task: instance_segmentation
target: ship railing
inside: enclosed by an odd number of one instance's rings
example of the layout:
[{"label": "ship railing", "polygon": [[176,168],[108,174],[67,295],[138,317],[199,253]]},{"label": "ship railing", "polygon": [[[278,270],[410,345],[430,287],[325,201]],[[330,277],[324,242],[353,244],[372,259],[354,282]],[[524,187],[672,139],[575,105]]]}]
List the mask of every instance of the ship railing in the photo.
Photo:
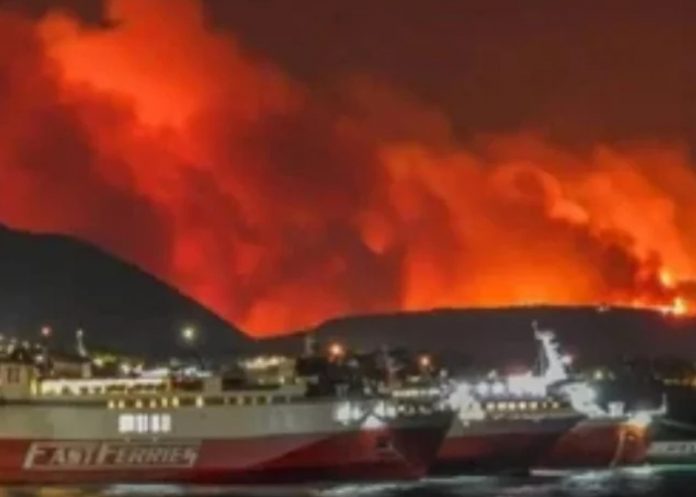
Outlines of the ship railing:
[{"label": "ship railing", "polygon": [[166,379],[136,378],[115,378],[113,379],[44,379],[37,381],[35,389],[38,395],[47,396],[54,396],[69,395],[73,396],[88,395],[109,395],[134,392],[153,393],[167,390],[171,387]]}]

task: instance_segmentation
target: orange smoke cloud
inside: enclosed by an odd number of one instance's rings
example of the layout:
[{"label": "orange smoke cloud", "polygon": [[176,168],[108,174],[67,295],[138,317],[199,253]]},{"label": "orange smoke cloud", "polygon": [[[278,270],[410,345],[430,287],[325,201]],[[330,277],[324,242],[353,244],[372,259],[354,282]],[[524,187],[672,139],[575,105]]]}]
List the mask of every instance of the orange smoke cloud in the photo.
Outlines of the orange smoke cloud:
[{"label": "orange smoke cloud", "polygon": [[24,229],[65,233],[83,238],[143,267],[254,334],[263,335],[310,325],[327,318],[348,313],[441,307],[516,305],[532,303],[640,305],[687,312],[696,273],[693,254],[696,235],[689,221],[696,212],[696,178],[686,152],[674,143],[617,145],[601,144],[582,152],[566,150],[531,132],[461,141],[453,132],[445,114],[398,90],[366,77],[350,79],[325,94],[310,90],[272,64],[246,52],[230,34],[210,30],[199,2],[122,0],[108,3],[108,26],[86,26],[64,13],[52,13],[37,22],[0,10],[0,103],[5,110],[0,118],[0,220]]}]

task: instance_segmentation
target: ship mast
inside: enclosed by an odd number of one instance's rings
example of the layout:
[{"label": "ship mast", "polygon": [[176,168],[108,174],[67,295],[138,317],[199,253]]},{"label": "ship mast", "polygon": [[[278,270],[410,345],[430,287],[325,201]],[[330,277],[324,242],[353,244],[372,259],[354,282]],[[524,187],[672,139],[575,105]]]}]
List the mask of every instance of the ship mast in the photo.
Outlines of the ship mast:
[{"label": "ship mast", "polygon": [[88,357],[88,353],[86,348],[84,344],[84,332],[81,328],[76,331],[76,351],[79,356],[83,358]]},{"label": "ship mast", "polygon": [[540,353],[543,366],[542,365],[541,375],[546,381],[547,386],[548,385],[569,379],[569,374],[554,333],[552,330],[543,330],[538,327],[537,321],[533,321],[532,326],[536,339],[540,345]]}]

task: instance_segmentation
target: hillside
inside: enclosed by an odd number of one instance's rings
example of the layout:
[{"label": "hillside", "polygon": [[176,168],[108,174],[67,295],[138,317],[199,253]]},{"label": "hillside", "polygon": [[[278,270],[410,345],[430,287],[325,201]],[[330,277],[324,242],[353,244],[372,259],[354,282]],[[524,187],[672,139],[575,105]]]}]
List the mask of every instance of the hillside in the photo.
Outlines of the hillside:
[{"label": "hillside", "polygon": [[[560,337],[564,348],[572,353],[582,364],[616,360],[627,357],[644,357],[671,356],[696,358],[696,319],[666,316],[655,312],[621,308],[615,308],[601,311],[594,307],[570,307],[532,306],[525,307],[490,309],[456,309],[351,317],[327,321],[311,331],[323,340],[337,340],[358,348],[369,348],[382,345],[401,346],[434,351],[451,363],[462,364],[519,365],[528,364],[535,358],[535,346],[531,324],[536,319],[541,327],[554,329]],[[278,339],[269,344],[281,350],[298,350],[300,334]]]},{"label": "hillside", "polygon": [[136,267],[119,260],[91,245],[61,236],[28,234],[0,227],[0,332],[36,338],[42,325],[50,325],[54,330],[55,340],[71,344],[77,327],[84,329],[87,346],[110,349],[156,357],[185,353],[178,339],[181,328],[190,324],[200,330],[200,350],[208,355],[250,350],[255,344],[245,335],[196,302]]},{"label": "hillside", "polygon": [[435,352],[454,365],[529,364],[534,357],[531,323],[536,319],[542,327],[554,328],[561,337],[564,346],[583,363],[607,361],[623,357],[675,356],[696,359],[696,320],[631,309],[613,308],[603,312],[593,307],[566,307],[538,306],[492,309],[455,309],[347,317],[327,321],[312,330],[300,330],[290,336],[256,342],[199,304],[152,276],[88,244],[63,236],[29,234],[0,227],[0,332],[38,338],[40,327],[49,324],[55,331],[55,339],[71,345],[76,328],[84,328],[88,347],[105,348],[157,357],[187,353],[178,339],[182,327],[192,325],[200,331],[200,351],[210,356],[265,350],[295,353],[301,350],[303,333],[311,331],[323,340],[338,340],[358,348],[374,348],[382,345],[401,346]]}]

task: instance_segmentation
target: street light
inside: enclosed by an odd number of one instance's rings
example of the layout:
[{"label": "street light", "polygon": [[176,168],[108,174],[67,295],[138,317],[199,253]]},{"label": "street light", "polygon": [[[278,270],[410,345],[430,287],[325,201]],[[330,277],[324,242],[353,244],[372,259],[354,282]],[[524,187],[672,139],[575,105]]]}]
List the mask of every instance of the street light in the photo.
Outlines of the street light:
[{"label": "street light", "polygon": [[329,347],[329,353],[332,358],[336,359],[340,358],[345,354],[345,350],[344,348],[340,343],[334,342]]},{"label": "street light", "polygon": [[428,371],[432,365],[432,360],[430,356],[428,355],[421,355],[418,360],[420,368]]},{"label": "street light", "polygon": [[187,326],[182,329],[181,334],[182,338],[187,345],[192,345],[196,342],[197,336],[197,332],[195,328],[191,326]]},{"label": "street light", "polygon": [[205,365],[202,357],[197,349],[198,336],[198,332],[196,328],[192,326],[185,326],[181,331],[181,337],[184,343],[191,351],[195,358],[199,364],[201,370],[205,370]]},{"label": "street light", "polygon": [[43,350],[44,355],[48,361],[49,350],[51,339],[53,332],[52,328],[48,325],[42,326],[40,331]]}]

